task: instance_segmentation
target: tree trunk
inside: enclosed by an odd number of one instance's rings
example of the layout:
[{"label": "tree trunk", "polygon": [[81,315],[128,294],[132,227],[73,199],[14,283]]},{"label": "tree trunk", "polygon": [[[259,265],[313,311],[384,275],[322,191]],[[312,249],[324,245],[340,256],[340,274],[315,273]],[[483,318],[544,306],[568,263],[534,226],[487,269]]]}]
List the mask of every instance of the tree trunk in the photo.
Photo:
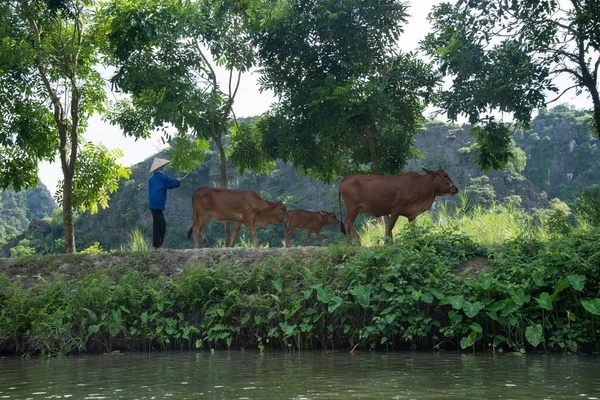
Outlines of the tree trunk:
[{"label": "tree trunk", "polygon": [[594,107],[593,114],[595,133],[598,138],[600,138],[600,96],[595,86],[594,86],[590,88],[590,92],[592,97]]},{"label": "tree trunk", "polygon": [[63,174],[63,186],[62,190],[63,196],[62,200],[63,212],[64,244],[64,249],[65,253],[76,253],[74,234],[73,213],[73,187],[74,167],[73,152],[77,150],[71,146],[71,150],[69,153],[69,146],[67,138],[67,132],[68,128],[61,119],[58,123],[60,143],[60,153],[61,167]]},{"label": "tree trunk", "polygon": [[73,211],[72,203],[73,183],[73,177],[64,176],[63,195],[63,215],[64,237],[64,249],[65,253],[76,253],[76,250],[74,234]]},{"label": "tree trunk", "polygon": [[377,163],[376,154],[375,139],[373,134],[370,128],[366,126],[365,131],[367,140],[369,148],[370,158],[371,158],[372,170],[374,174],[378,175],[379,171]]},{"label": "tree trunk", "polygon": [[[215,130],[213,124],[210,125],[212,135],[219,152],[219,156],[220,162],[219,166],[220,174],[220,188],[227,188],[227,175],[226,156],[224,148],[222,142],[222,135],[218,135]],[[225,224],[225,247],[228,244],[231,236],[231,228],[230,223],[226,222]]]},{"label": "tree trunk", "polygon": [[[599,59],[596,63],[596,69],[591,72],[586,61],[586,45],[583,33],[586,29],[585,25],[580,24],[577,28],[577,32],[578,62],[581,73],[581,79],[583,84],[589,91],[592,98],[594,108],[593,113],[593,119],[596,136],[600,138],[600,96],[597,85],[597,70]],[[573,3],[578,19],[581,17],[583,12],[574,0]]]},{"label": "tree trunk", "polygon": [[[370,128],[366,126],[365,131],[366,135],[368,144],[372,167],[372,171],[374,175],[379,175],[379,169],[377,163],[376,155],[375,138]],[[381,217],[385,228],[386,233],[389,223],[390,215],[385,215]],[[387,235],[386,238],[387,241]]]}]

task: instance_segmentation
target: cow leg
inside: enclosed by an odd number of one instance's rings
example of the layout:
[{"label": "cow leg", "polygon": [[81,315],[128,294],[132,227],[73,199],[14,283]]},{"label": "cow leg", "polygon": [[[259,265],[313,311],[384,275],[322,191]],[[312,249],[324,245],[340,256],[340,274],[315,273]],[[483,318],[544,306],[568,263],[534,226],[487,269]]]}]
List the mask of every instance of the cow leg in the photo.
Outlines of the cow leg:
[{"label": "cow leg", "polygon": [[392,233],[392,231],[399,216],[398,214],[391,214],[388,223],[386,227],[386,243],[388,240],[393,240]]},{"label": "cow leg", "polygon": [[234,245],[235,240],[239,232],[241,226],[241,222],[236,221],[234,224],[234,228],[233,231],[229,245],[229,247],[233,247]]},{"label": "cow leg", "polygon": [[357,210],[352,212],[349,212],[349,213],[346,219],[346,225],[347,239],[348,243],[351,243],[351,236],[352,234],[356,237],[359,247],[361,244],[360,237],[354,226],[354,222],[358,214]]},{"label": "cow leg", "polygon": [[194,221],[192,227],[192,235],[194,244],[194,248],[197,249],[199,247],[198,242],[199,224],[197,224],[197,218],[194,218]]},{"label": "cow leg", "polygon": [[203,216],[199,213],[194,216],[194,220],[192,226],[192,234],[194,242],[194,249],[199,247],[198,239],[198,235],[200,232],[203,239],[203,246],[208,248],[208,240],[205,235],[204,230],[205,227],[212,217],[208,216]]},{"label": "cow leg", "polygon": [[350,244],[351,242],[351,236],[353,232],[358,239],[359,243],[360,246],[360,239],[358,235],[358,234],[354,228],[354,222],[358,214],[358,211],[348,209],[348,214],[344,222],[344,226],[346,233],[347,243]]},{"label": "cow leg", "polygon": [[207,237],[205,233],[205,228],[212,218],[210,215],[206,215],[208,216],[205,216],[201,219],[199,218],[200,223],[198,227],[198,229],[203,239],[203,245],[204,249],[209,247],[209,242]]},{"label": "cow leg", "polygon": [[323,242],[322,238],[319,231],[317,231],[319,230],[315,231],[315,233],[322,247],[324,245]]},{"label": "cow leg", "polygon": [[254,226],[254,222],[252,221],[247,221],[249,222],[245,222],[245,223],[249,230],[253,238],[254,243],[256,248],[260,247],[257,239],[256,232]]},{"label": "cow leg", "polygon": [[291,237],[291,234],[295,228],[291,225],[287,226],[284,231],[285,243],[285,247],[291,247],[290,241]]},{"label": "cow leg", "polygon": [[307,234],[304,240],[303,245],[304,246],[306,246],[306,244],[310,237],[312,233],[312,229],[308,229],[307,232]]},{"label": "cow leg", "polygon": [[352,223],[351,228],[352,232],[356,238],[358,242],[358,245],[361,246],[361,242],[360,237],[353,224]]}]

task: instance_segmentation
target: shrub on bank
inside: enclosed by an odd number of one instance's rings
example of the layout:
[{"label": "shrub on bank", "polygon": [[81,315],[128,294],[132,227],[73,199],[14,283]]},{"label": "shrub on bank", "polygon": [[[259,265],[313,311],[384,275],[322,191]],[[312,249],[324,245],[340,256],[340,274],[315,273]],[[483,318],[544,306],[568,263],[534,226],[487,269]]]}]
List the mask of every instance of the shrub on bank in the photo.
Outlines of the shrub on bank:
[{"label": "shrub on bank", "polygon": [[180,273],[170,277],[163,275],[159,268],[142,264],[134,269],[101,270],[69,280],[59,274],[26,288],[18,281],[0,278],[0,353],[65,354],[81,352],[109,352],[115,350],[153,350],[201,348],[219,349],[244,348],[302,350],[309,349],[347,350],[358,346],[364,349],[462,349],[470,351],[598,351],[600,303],[600,230],[596,228],[575,228],[567,236],[557,235],[545,240],[523,234],[499,247],[486,247],[450,227],[423,226],[403,229],[395,238],[395,243],[384,247],[360,248],[333,246],[305,257],[275,257],[246,266],[239,262],[219,262],[209,266],[179,265]]}]

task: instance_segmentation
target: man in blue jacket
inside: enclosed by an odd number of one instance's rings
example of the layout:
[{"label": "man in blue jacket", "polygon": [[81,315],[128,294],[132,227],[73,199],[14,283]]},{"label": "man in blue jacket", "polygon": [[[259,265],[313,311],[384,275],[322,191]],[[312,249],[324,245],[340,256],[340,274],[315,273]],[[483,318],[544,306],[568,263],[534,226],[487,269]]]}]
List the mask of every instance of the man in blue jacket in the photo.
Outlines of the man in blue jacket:
[{"label": "man in blue jacket", "polygon": [[155,251],[161,248],[166,232],[166,223],[163,212],[164,211],[167,197],[167,190],[180,187],[180,182],[183,178],[179,177],[175,179],[171,178],[164,173],[164,167],[171,161],[164,159],[154,157],[150,171],[152,175],[149,181],[149,208],[153,217],[153,246]]}]

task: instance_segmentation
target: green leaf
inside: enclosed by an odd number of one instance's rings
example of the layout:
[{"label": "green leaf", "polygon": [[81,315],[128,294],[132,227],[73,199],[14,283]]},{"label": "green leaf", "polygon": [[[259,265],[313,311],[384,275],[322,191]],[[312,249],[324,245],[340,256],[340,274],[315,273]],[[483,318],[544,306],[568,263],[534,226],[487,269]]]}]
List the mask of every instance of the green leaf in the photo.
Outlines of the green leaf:
[{"label": "green leaf", "polygon": [[224,315],[224,310],[222,309],[217,309],[216,312],[219,316],[223,317]]},{"label": "green leaf", "polygon": [[523,289],[519,289],[511,293],[511,297],[514,302],[519,306],[523,306],[528,299],[526,297],[525,293]]},{"label": "green leaf", "polygon": [[330,300],[328,307],[328,311],[329,313],[333,313],[339,306],[343,304],[343,299],[337,295]]},{"label": "green leaf", "polygon": [[424,303],[429,304],[431,304],[433,301],[433,295],[429,292],[425,292],[421,294],[421,299]]},{"label": "green leaf", "polygon": [[113,318],[115,322],[120,322],[122,320],[121,311],[122,310],[118,309],[112,311]]},{"label": "green leaf", "polygon": [[582,275],[568,275],[567,278],[573,289],[579,291],[583,291],[586,279],[586,277]]},{"label": "green leaf", "polygon": [[272,280],[271,282],[273,286],[276,290],[277,292],[281,292],[282,290],[282,280],[280,279],[276,279],[278,280]]},{"label": "green leaf", "polygon": [[543,287],[545,284],[542,273],[538,270],[539,271],[535,271],[532,275],[532,277],[535,283],[538,287]]},{"label": "green leaf", "polygon": [[459,296],[450,296],[445,298],[452,306],[453,308],[458,310],[462,308],[463,306],[464,299],[462,295],[457,295]]},{"label": "green leaf", "polygon": [[491,284],[493,281],[494,276],[493,272],[481,272],[479,275],[479,279],[478,279],[480,287],[484,290],[488,290],[490,288]]},{"label": "green leaf", "polygon": [[362,307],[368,307],[370,303],[370,295],[371,287],[372,286],[368,285],[362,286],[362,285],[350,291],[357,299],[359,303]]},{"label": "green leaf", "polygon": [[527,340],[533,347],[537,347],[542,340],[543,336],[543,332],[541,324],[536,324],[535,327],[529,325],[526,329],[525,335]]},{"label": "green leaf", "polygon": [[552,300],[550,296],[547,292],[542,292],[539,298],[535,298],[541,308],[548,310],[552,310],[553,309]]},{"label": "green leaf", "polygon": [[596,315],[600,315],[600,298],[595,298],[597,299],[589,300],[581,300],[581,304],[585,309],[586,310],[592,314]]},{"label": "green leaf", "polygon": [[480,310],[484,308],[485,306],[483,303],[479,302],[471,303],[467,301],[464,301],[463,305],[463,309],[466,315],[470,318],[472,318],[476,316]]},{"label": "green leaf", "polygon": [[484,331],[483,330],[480,324],[476,323],[471,323],[469,326],[471,329],[473,331],[480,334]]},{"label": "green leaf", "polygon": [[247,323],[251,316],[250,313],[246,313],[244,317],[242,318],[241,323],[243,325]]},{"label": "green leaf", "polygon": [[448,316],[450,320],[453,324],[458,324],[462,322],[463,318],[463,316],[454,311],[450,311],[448,314]]},{"label": "green leaf", "polygon": [[99,332],[100,326],[98,325],[91,325],[89,326],[88,327],[88,333],[90,334],[94,334],[98,332]]},{"label": "green leaf", "polygon": [[332,295],[331,297],[330,287],[328,285],[324,287],[318,287],[317,290],[317,299],[322,302],[325,303],[329,303],[331,299]]},{"label": "green leaf", "polygon": [[395,289],[395,288],[394,284],[390,283],[384,283],[383,286],[384,289],[389,292],[393,292]]},{"label": "green leaf", "polygon": [[386,322],[389,324],[393,323],[396,318],[396,314],[387,314],[385,318]]},{"label": "green leaf", "polygon": [[557,285],[551,297],[556,299],[556,296],[561,292],[566,289],[570,286],[570,283],[568,279],[562,279]]},{"label": "green leaf", "polygon": [[464,337],[460,340],[460,346],[463,350],[469,347],[469,342],[468,338]]}]

